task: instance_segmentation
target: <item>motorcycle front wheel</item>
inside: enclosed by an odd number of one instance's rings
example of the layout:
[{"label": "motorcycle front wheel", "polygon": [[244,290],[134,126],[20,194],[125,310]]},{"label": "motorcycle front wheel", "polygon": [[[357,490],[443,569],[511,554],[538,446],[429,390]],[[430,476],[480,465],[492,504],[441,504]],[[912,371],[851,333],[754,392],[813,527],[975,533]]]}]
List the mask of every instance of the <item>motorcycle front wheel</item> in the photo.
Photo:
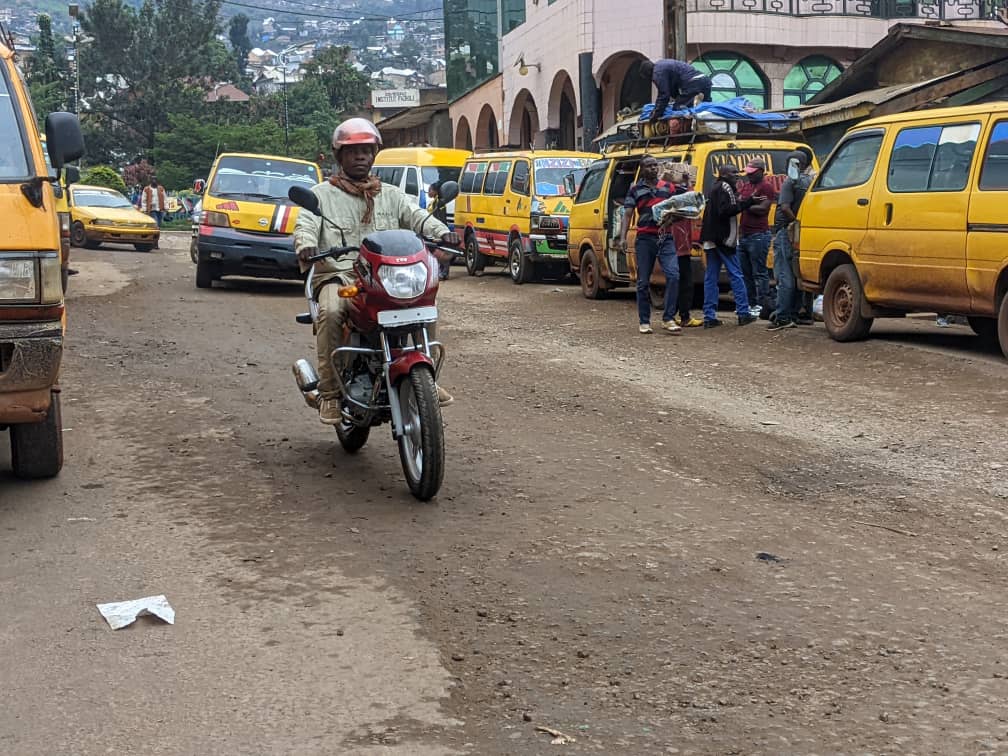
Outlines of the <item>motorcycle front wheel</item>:
[{"label": "motorcycle front wheel", "polygon": [[444,467],[444,445],[443,422],[433,372],[427,364],[413,366],[410,373],[399,380],[397,389],[404,431],[398,442],[399,453],[406,480],[413,495],[423,502],[436,495],[443,481]]}]

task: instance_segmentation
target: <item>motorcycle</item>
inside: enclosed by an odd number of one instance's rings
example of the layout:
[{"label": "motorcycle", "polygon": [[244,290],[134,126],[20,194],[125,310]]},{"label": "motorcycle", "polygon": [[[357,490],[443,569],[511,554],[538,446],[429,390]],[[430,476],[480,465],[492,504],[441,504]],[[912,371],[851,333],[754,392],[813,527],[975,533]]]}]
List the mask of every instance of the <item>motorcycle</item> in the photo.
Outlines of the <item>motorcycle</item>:
[{"label": "motorcycle", "polygon": [[[436,249],[458,256],[461,252],[424,239],[408,230],[377,231],[366,236],[359,247],[335,247],[310,258],[311,263],[330,257],[336,260],[350,252],[359,252],[354,267],[356,283],[339,288],[338,295],[351,300],[346,343],[331,354],[342,397],[342,420],[334,427],[344,451],[354,454],[366,444],[372,427],[390,422],[408,486],[415,497],[425,502],[437,494],[443,480],[445,459],[443,421],[435,382],[446,354],[440,342],[431,339],[429,330],[437,321],[438,261],[431,252]],[[292,365],[295,380],[308,406],[319,407],[318,374],[311,362],[301,358]],[[316,195],[304,187],[291,187],[288,198],[335,228],[340,228],[322,215]],[[314,265],[309,271],[304,288],[310,311],[295,318],[300,324],[317,324],[319,309],[313,288]],[[449,202],[459,193],[456,182],[446,182],[441,189],[442,202]]]}]

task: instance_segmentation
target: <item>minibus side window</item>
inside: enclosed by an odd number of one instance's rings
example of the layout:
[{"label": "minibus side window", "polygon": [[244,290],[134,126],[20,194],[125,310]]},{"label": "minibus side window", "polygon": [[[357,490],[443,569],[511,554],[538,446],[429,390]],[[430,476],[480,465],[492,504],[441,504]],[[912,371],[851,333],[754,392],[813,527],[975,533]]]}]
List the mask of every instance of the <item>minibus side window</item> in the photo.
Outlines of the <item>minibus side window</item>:
[{"label": "minibus side window", "polygon": [[983,164],[979,185],[980,190],[1008,190],[1008,121],[1002,121],[995,124],[991,132]]},{"label": "minibus side window", "polygon": [[484,193],[488,195],[503,195],[507,185],[507,181],[511,166],[511,161],[497,161],[490,163],[484,189]]},{"label": "minibus side window", "polygon": [[418,198],[420,193],[416,169],[412,167],[407,169],[406,176],[405,193]]},{"label": "minibus side window", "polygon": [[515,193],[528,196],[530,187],[530,166],[528,162],[520,159],[516,164],[512,177],[511,188]]},{"label": "minibus side window", "polygon": [[483,187],[483,183],[487,169],[487,162],[471,162],[466,165],[461,177],[460,188],[460,193],[480,193]]},{"label": "minibus side window", "polygon": [[955,125],[932,125],[902,129],[897,135],[890,158],[887,185],[891,192],[962,191],[966,187],[981,124],[959,124]]},{"label": "minibus side window", "polygon": [[880,150],[883,137],[882,132],[850,139],[842,144],[833,155],[824,168],[812,191],[824,191],[858,186],[866,182],[872,175]]},{"label": "minibus side window", "polygon": [[575,200],[575,204],[579,204],[591,202],[597,200],[601,193],[604,183],[608,167],[607,165],[603,165],[589,171],[582,182],[579,192]]}]

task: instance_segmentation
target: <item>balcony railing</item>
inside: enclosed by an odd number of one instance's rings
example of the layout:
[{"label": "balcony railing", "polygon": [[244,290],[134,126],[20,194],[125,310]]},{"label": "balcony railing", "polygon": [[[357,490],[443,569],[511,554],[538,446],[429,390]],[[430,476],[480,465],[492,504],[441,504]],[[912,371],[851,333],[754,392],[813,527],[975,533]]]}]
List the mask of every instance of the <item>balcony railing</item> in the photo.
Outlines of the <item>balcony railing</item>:
[{"label": "balcony railing", "polygon": [[688,0],[688,11],[702,11],[757,12],[804,17],[829,16],[859,16],[885,19],[968,20],[995,19],[1008,4],[1008,0]]}]

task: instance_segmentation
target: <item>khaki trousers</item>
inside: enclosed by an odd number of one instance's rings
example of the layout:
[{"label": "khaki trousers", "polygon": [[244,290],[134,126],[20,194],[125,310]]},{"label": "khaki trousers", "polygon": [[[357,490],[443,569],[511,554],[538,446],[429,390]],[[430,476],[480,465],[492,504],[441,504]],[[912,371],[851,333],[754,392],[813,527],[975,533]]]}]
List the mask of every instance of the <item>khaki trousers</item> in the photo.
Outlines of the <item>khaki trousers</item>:
[{"label": "khaki trousers", "polygon": [[349,315],[350,299],[338,297],[338,289],[343,285],[354,283],[355,275],[350,271],[343,273],[327,273],[315,286],[315,294],[319,307],[318,317],[315,325],[316,334],[319,382],[319,394],[324,399],[338,399],[342,395],[332,356],[334,350],[343,344],[343,331]]}]

